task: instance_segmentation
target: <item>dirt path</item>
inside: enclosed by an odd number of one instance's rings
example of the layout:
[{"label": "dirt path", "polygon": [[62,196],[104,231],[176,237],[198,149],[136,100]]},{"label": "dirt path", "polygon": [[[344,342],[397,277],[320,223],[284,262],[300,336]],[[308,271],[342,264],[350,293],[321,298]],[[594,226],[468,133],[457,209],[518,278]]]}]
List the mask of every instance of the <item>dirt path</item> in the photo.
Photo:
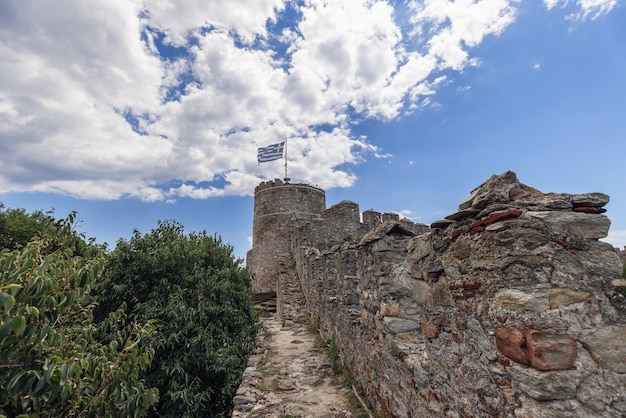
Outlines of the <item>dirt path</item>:
[{"label": "dirt path", "polygon": [[320,418],[343,417],[358,417],[358,408],[353,407],[355,401],[350,402],[351,389],[341,386],[342,378],[334,375],[325,346],[320,342],[320,338],[306,324],[298,322],[283,324],[274,315],[262,321],[257,351],[250,359],[241,384],[234,399],[235,408],[232,417],[315,417]]}]

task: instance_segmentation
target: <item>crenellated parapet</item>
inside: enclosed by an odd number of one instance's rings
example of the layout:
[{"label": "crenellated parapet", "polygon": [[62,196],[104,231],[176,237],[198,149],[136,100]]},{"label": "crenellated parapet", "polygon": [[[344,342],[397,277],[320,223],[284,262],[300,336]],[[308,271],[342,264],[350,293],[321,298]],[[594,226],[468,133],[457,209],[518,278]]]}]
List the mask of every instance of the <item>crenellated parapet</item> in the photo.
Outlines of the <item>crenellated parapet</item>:
[{"label": "crenellated parapet", "polygon": [[[324,190],[305,182],[286,182],[276,179],[260,183],[254,190],[253,246],[247,255],[247,265],[254,273],[254,287],[258,292],[275,291],[277,287],[277,279],[280,273],[293,257],[289,244],[292,238],[305,239],[322,247],[329,247],[347,242],[357,242],[367,233],[383,222],[400,219],[396,213],[382,213],[371,210],[365,212],[361,215],[358,204],[347,200],[338,203],[327,209]],[[420,233],[429,229],[425,224],[415,224],[404,218],[402,221],[406,227]]]}]

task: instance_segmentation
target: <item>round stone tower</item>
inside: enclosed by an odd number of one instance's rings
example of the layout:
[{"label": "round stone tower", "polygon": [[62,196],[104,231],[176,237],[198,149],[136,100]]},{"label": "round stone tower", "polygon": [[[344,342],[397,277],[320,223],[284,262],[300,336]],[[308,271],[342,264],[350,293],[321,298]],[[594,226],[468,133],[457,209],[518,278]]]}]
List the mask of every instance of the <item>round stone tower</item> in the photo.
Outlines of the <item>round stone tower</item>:
[{"label": "round stone tower", "polygon": [[277,274],[290,263],[291,255],[290,245],[292,234],[300,226],[319,216],[325,209],[325,191],[312,185],[297,183],[288,183],[277,179],[273,181],[262,182],[255,188],[254,201],[253,230],[253,239],[252,248],[247,255],[247,265],[255,275],[253,285],[257,292],[277,291]]}]

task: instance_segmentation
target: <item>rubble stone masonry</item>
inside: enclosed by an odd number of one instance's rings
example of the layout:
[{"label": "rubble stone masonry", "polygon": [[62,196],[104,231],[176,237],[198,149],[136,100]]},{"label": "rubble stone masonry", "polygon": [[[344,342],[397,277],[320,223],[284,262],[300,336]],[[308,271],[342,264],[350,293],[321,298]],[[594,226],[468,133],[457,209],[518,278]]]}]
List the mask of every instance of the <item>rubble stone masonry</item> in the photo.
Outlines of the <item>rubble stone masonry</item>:
[{"label": "rubble stone masonry", "polygon": [[[469,194],[456,213],[432,224],[430,230],[400,222],[396,218],[367,211],[362,224],[355,219],[355,205],[349,202],[287,225],[274,236],[288,261],[276,266],[272,258],[254,259],[253,272],[273,275],[283,316],[295,310],[307,310],[327,338],[334,335],[341,352],[341,358],[361,386],[372,407],[383,416],[412,417],[609,417],[626,416],[626,300],[613,286],[622,273],[622,263],[614,247],[598,240],[607,236],[610,222],[604,214],[609,197],[601,193],[573,194],[544,193],[520,183],[514,173],[510,172],[492,177]],[[322,219],[321,213],[340,213],[351,219],[345,229],[335,220]],[[255,199],[254,258],[264,250],[259,249],[257,207]],[[350,239],[339,240],[347,230]]]}]

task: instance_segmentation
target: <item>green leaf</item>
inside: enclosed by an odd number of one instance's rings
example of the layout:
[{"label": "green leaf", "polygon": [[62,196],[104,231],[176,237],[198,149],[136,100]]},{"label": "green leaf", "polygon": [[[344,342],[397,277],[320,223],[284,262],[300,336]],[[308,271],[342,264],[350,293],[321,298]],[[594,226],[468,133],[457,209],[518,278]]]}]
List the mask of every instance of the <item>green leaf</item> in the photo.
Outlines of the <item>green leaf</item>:
[{"label": "green leaf", "polygon": [[7,322],[8,320],[1,324],[0,325],[0,344],[5,339],[8,334],[10,330],[10,326]]},{"label": "green leaf", "polygon": [[26,320],[24,316],[18,316],[13,318],[12,319],[11,328],[17,336],[21,336],[23,333],[26,327]]},{"label": "green leaf", "polygon": [[15,304],[15,300],[14,296],[8,293],[4,292],[0,292],[0,305],[4,310],[5,314],[8,314],[11,309]]}]

